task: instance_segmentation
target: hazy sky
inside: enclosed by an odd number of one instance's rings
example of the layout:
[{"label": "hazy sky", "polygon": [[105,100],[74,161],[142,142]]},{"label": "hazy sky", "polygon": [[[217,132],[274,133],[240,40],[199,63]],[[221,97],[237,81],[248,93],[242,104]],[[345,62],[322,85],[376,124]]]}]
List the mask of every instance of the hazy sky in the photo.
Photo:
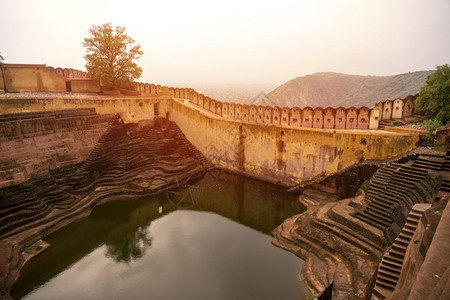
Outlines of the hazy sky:
[{"label": "hazy sky", "polygon": [[200,87],[231,84],[276,86],[296,77],[317,72],[329,71],[363,75],[390,75],[413,71],[434,69],[436,65],[450,63],[450,0],[346,0],[248,1],[242,0],[212,1],[192,1],[80,0],[29,1],[23,0],[0,0],[0,50],[7,63],[45,63],[50,66],[70,67],[84,70],[84,50],[82,42],[91,26],[109,22],[116,26],[125,26],[129,35],[143,48],[144,56],[139,62],[144,71],[141,81],[176,86]]}]

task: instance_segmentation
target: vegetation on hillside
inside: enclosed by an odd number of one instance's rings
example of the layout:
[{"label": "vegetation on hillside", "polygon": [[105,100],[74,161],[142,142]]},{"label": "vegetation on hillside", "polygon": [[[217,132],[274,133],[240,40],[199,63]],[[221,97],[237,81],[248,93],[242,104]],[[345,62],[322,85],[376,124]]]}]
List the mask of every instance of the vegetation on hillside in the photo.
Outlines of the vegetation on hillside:
[{"label": "vegetation on hillside", "polygon": [[83,45],[86,49],[87,54],[84,56],[86,60],[86,68],[88,76],[98,81],[108,89],[112,89],[128,85],[141,76],[142,72],[142,68],[137,65],[135,61],[140,58],[143,54],[139,45],[134,45],[135,41],[125,33],[125,27],[117,26],[114,30],[109,22],[100,26],[93,25],[89,30],[90,37],[84,39]]},{"label": "vegetation on hillside", "polygon": [[416,72],[402,74],[391,76],[367,76],[351,75],[331,72],[319,73],[296,78],[285,83],[269,93],[269,97],[280,106],[296,106],[303,107],[307,106],[316,107],[320,106],[325,107],[329,106],[334,107],[342,106],[347,107],[353,106],[358,107],[364,106],[373,107],[376,102],[388,99],[403,98],[409,95],[414,95],[418,93],[420,88],[424,85],[426,78],[433,71],[420,71]]},{"label": "vegetation on hillside", "polygon": [[425,126],[431,131],[434,131],[436,128],[446,124],[450,119],[450,65],[446,64],[445,65],[437,66],[436,71],[428,76],[425,85],[420,90],[419,96],[415,102],[417,109],[421,110],[433,115],[435,116],[425,122]]}]

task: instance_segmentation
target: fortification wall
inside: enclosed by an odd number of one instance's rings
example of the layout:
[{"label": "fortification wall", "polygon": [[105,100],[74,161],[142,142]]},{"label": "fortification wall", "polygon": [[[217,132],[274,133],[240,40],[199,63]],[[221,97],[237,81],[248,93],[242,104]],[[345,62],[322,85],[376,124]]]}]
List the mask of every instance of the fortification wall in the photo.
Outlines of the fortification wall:
[{"label": "fortification wall", "polygon": [[[412,116],[415,112],[414,101],[418,95],[414,96],[410,95],[403,99],[395,99],[395,101],[386,100],[383,102],[377,102],[372,109],[364,106],[359,108],[351,107],[347,108],[343,107],[334,108],[330,107],[323,108],[319,107],[314,108],[310,107],[305,107],[302,109],[298,107],[281,107],[267,105],[265,106],[253,104],[251,105],[222,102],[210,98],[191,89],[170,87],[169,90],[174,98],[187,99],[192,103],[217,115],[227,119],[247,121],[254,123],[273,125],[287,125],[306,128],[329,129],[378,129],[380,120],[399,119]],[[140,84],[137,86],[143,86],[146,84]]]},{"label": "fortification wall", "polygon": [[58,68],[48,67],[44,64],[2,64],[0,70],[0,90],[11,92],[64,92],[68,91],[75,92],[92,92],[96,93],[101,91],[99,84],[88,78],[86,72],[69,68]]},{"label": "fortification wall", "polygon": [[[239,104],[230,102],[222,102],[199,93],[191,88],[185,88],[169,87],[168,90],[173,97],[179,99],[186,99],[198,106],[226,119],[247,121],[260,124],[275,125],[287,125],[306,128],[329,129],[378,129],[380,120],[406,119],[420,112],[415,109],[415,100],[419,94],[413,95],[409,95],[403,99],[398,98],[392,101],[388,100],[376,102],[373,108],[369,108],[364,106],[359,108],[353,107],[336,107],[317,108],[307,107],[302,108],[296,107],[280,107],[271,105],[245,104]],[[158,96],[161,90],[161,86],[147,83],[136,83],[133,88],[137,92],[147,96]],[[271,103],[270,99],[264,97],[262,103]]]},{"label": "fortification wall", "polygon": [[248,121],[225,119],[205,110],[201,111],[194,108],[191,104],[178,100],[161,102],[161,115],[168,113],[169,118],[177,123],[189,140],[210,160],[219,167],[283,185],[290,186],[301,181],[309,180],[319,175],[330,174],[353,165],[364,159],[385,159],[413,149],[418,140],[418,136],[367,130],[338,130],[305,128],[286,125],[262,125]]},{"label": "fortification wall", "polygon": [[[226,119],[247,121],[264,124],[273,125],[281,124],[307,128],[330,129],[378,129],[380,120],[407,118],[416,113],[414,103],[416,96],[409,95],[404,99],[387,100],[376,103],[372,109],[365,107],[356,108],[352,107],[325,108],[319,107],[306,107],[302,109],[298,107],[280,107],[268,105],[263,106],[254,104],[248,105],[222,102],[201,94],[190,88],[169,87],[165,95],[171,94],[174,98],[186,99],[198,106]],[[88,77],[86,72],[70,68],[54,68],[43,65],[19,64],[2,64],[0,90],[6,90],[10,92],[35,91],[63,92],[67,91],[76,92],[93,92],[97,93],[101,91],[100,85]],[[138,95],[146,97],[156,97],[161,96],[162,85],[136,82],[132,88]],[[264,103],[270,103],[270,99],[265,99]]]},{"label": "fortification wall", "polygon": [[[187,100],[177,100],[169,96],[159,96],[157,97],[138,97],[116,98],[98,97],[83,99],[0,99],[0,111],[6,113],[94,107],[99,114],[112,114],[119,113],[125,122],[136,122],[140,120],[152,119],[156,113],[177,123],[191,142],[209,159],[218,166],[233,171],[240,172],[269,181],[289,185],[321,175],[330,174],[354,164],[364,159],[384,159],[413,149],[419,137],[411,134],[359,129],[349,130],[309,128],[299,127],[288,122],[283,125],[283,116],[288,117],[281,111],[270,114],[270,110],[258,106],[255,111],[256,122],[252,119],[242,120],[230,119],[232,104],[227,108],[226,103],[217,110],[217,101],[215,112],[199,107]],[[232,111],[239,115],[248,109],[241,107]],[[228,118],[219,116],[217,112],[223,113],[230,110]],[[273,119],[281,117],[280,124],[273,124]],[[213,99],[206,98],[204,102],[214,103]],[[168,93],[163,87],[159,94]],[[272,118],[272,123],[263,121]]]},{"label": "fortification wall", "polygon": [[47,70],[46,66],[42,64],[29,65],[15,64],[2,64],[1,70],[2,74],[0,74],[3,88],[10,92],[66,92],[66,86],[64,77],[59,76]]}]

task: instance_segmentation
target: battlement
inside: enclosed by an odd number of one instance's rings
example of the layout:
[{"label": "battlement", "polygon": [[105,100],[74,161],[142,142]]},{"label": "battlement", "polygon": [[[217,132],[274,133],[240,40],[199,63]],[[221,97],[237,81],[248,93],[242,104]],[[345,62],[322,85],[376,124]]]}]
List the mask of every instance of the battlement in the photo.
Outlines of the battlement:
[{"label": "battlement", "polygon": [[[285,125],[297,127],[325,129],[378,129],[382,120],[392,120],[410,117],[419,112],[415,108],[415,100],[418,95],[409,95],[403,99],[388,100],[376,102],[373,108],[369,108],[364,106],[359,108],[353,107],[328,107],[324,108],[320,107],[281,107],[273,105],[241,104],[230,102],[222,102],[197,92],[191,88],[185,88],[169,87],[168,89],[174,98],[183,99],[187,99],[192,103],[220,117],[227,119],[269,125]],[[159,96],[161,89],[161,85],[145,83],[137,83],[134,87],[135,91],[139,92],[143,95],[154,96]],[[262,99],[258,102],[271,104],[272,102],[267,96]]]},{"label": "battlement", "polygon": [[46,67],[47,71],[62,76],[66,78],[75,79],[91,79],[87,77],[87,72],[81,71],[76,69],[68,68],[63,68],[59,67],[55,68],[54,68],[50,66]]},{"label": "battlement", "polygon": [[[128,94],[150,97],[162,96],[162,91],[175,98],[187,100],[200,108],[225,119],[268,125],[284,125],[296,127],[324,129],[379,129],[381,121],[407,118],[417,113],[414,102],[418,95],[410,95],[402,99],[387,100],[374,103],[374,107],[324,107],[278,107],[266,95],[251,105],[228,102],[222,102],[197,92],[192,88],[184,88],[172,87],[164,88],[160,85],[140,82],[133,85]],[[86,72],[70,68],[56,68],[42,64],[3,64],[1,70],[2,79],[0,85],[0,90],[17,91],[83,92],[101,92],[101,86],[88,77]],[[127,94],[126,90],[121,90],[121,93]]]}]

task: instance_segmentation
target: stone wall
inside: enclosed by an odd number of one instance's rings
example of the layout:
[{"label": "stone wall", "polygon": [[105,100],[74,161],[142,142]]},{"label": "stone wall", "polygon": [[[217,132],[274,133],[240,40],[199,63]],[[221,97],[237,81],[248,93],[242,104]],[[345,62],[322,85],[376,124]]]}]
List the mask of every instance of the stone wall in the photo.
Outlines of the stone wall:
[{"label": "stone wall", "polygon": [[162,97],[155,98],[139,97],[96,97],[85,97],[81,99],[73,98],[56,98],[48,99],[44,97],[40,98],[0,99],[0,114],[26,112],[48,111],[65,109],[88,108],[95,108],[98,114],[120,114],[125,123],[136,122],[140,120],[153,119],[155,115],[155,103],[166,98]]},{"label": "stone wall", "polygon": [[0,73],[0,91],[17,92],[91,92],[96,93],[101,91],[99,84],[88,78],[86,72],[69,68],[58,68],[48,67],[44,64],[1,64]]},{"label": "stone wall", "polygon": [[[416,112],[414,102],[418,95],[412,96],[411,94],[403,99],[398,98],[393,101],[389,100],[381,101],[377,102],[372,109],[364,106],[359,108],[351,107],[347,108],[343,107],[334,108],[330,107],[323,108],[319,107],[314,108],[308,107],[301,108],[297,107],[282,107],[268,105],[246,104],[238,104],[218,101],[197,92],[191,88],[183,88],[169,87],[168,90],[174,98],[185,99],[198,106],[223,118],[272,125],[288,125],[297,127],[325,129],[378,129],[380,120],[386,120],[406,118],[413,116]],[[147,83],[135,83],[134,90],[146,96],[159,96],[161,90],[161,86]]]},{"label": "stone wall", "polygon": [[[418,139],[418,134],[386,132],[365,129],[351,130],[313,128],[313,123],[308,128],[290,125],[299,123],[301,111],[299,108],[291,109],[286,108],[282,109],[259,106],[258,107],[216,102],[212,99],[198,95],[197,99],[209,104],[210,110],[201,108],[187,100],[173,99],[172,96],[112,98],[104,97],[97,97],[82,99],[0,99],[0,111],[4,113],[90,107],[94,107],[98,113],[105,114],[119,113],[125,122],[136,122],[140,120],[152,119],[156,113],[177,123],[194,146],[217,166],[272,182],[278,182],[288,186],[323,175],[333,173],[366,159],[383,159],[414,149]],[[308,119],[314,117],[314,110],[310,109],[303,117]],[[162,88],[158,94],[164,94],[166,88]],[[212,103],[216,106],[216,112],[212,111]],[[352,116],[354,123],[358,114]],[[316,114],[323,112],[316,109]],[[336,119],[341,119],[337,114]],[[357,113],[356,108],[353,113]]]},{"label": "stone wall", "polygon": [[[334,108],[330,107],[323,108],[319,107],[314,108],[306,107],[302,109],[298,107],[281,107],[266,105],[224,103],[201,94],[190,88],[169,87],[165,90],[167,94],[180,99],[187,99],[198,106],[226,119],[237,120],[274,125],[280,124],[308,128],[341,129],[378,129],[379,121],[384,120],[407,118],[415,113],[414,101],[417,96],[408,96],[404,99],[387,100],[376,103],[372,109],[365,107],[356,108],[352,107],[347,108],[343,107]],[[55,68],[42,65],[14,64],[2,64],[0,86],[0,90],[6,90],[10,92],[33,91],[70,92],[92,92],[97,93],[101,91],[100,85],[88,77],[86,72],[69,68]],[[162,86],[143,82],[134,84],[131,88],[141,96],[148,97],[156,97],[161,96]],[[265,103],[270,103],[270,99],[265,99]]]},{"label": "stone wall", "polygon": [[0,159],[0,188],[20,183],[31,178],[47,173],[49,170],[77,163],[86,159],[101,136],[106,130],[113,115],[97,115],[94,109],[77,109],[73,110],[7,114],[0,115]]},{"label": "stone wall", "polygon": [[0,89],[10,92],[66,92],[66,81],[63,77],[49,71],[44,64],[1,64],[0,72]]},{"label": "stone wall", "polygon": [[283,185],[290,186],[301,181],[306,181],[321,175],[330,174],[355,164],[364,159],[385,159],[413,149],[418,139],[418,135],[393,133],[381,131],[359,130],[355,131],[343,130],[294,127],[288,125],[266,126],[254,122],[239,120],[232,120],[217,116],[214,112],[197,110],[194,105],[181,100],[161,101],[161,115],[169,114],[170,119],[176,122],[190,141],[210,160],[217,166],[222,168]]},{"label": "stone wall", "polygon": [[325,129],[378,129],[379,120],[396,119],[412,116],[414,112],[414,96],[409,96],[404,99],[397,99],[393,102],[389,100],[377,103],[374,108],[370,109],[364,106],[359,108],[351,107],[347,108],[343,107],[334,108],[330,107],[325,108],[317,107],[316,108],[306,107],[302,109],[298,107],[285,107],[256,105],[236,104],[215,100],[198,93],[191,89],[169,88],[169,91],[173,94],[174,98],[187,99],[194,104],[202,108],[226,119],[237,120],[274,125],[282,124],[297,127]]}]

